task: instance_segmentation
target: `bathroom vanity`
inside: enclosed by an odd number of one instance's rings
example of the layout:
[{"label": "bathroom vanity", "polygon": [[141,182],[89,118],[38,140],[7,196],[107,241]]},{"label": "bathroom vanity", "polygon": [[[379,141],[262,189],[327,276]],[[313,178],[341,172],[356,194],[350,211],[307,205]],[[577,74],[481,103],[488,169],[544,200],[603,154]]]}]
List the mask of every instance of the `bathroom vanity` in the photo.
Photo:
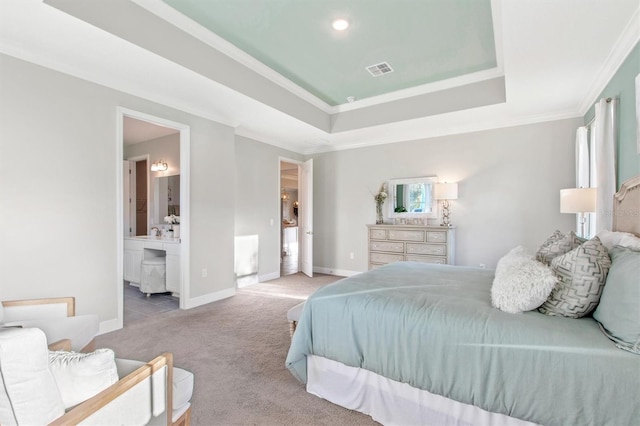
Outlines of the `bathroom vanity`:
[{"label": "bathroom vanity", "polygon": [[151,236],[133,236],[124,238],[124,280],[135,286],[139,286],[141,275],[141,268],[142,260],[146,258],[166,254],[166,285],[167,291],[171,291],[175,296],[179,296],[181,285],[180,238],[159,237]]}]

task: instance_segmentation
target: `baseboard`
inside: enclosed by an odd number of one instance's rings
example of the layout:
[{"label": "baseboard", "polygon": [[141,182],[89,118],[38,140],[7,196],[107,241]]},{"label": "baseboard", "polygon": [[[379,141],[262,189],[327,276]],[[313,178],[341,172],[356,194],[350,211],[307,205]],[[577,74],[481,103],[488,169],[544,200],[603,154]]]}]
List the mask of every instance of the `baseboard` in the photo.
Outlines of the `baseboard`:
[{"label": "baseboard", "polygon": [[212,293],[197,297],[191,298],[185,301],[185,309],[189,309],[193,308],[223,299],[234,296],[236,293],[236,287],[222,290]]},{"label": "baseboard", "polygon": [[263,275],[260,275],[259,277],[259,281],[260,283],[280,278],[280,274],[279,270],[274,272]]},{"label": "baseboard", "polygon": [[100,335],[121,329],[123,326],[122,322],[121,322],[117,318],[109,320],[100,322],[99,325],[98,335]]},{"label": "baseboard", "polygon": [[359,271],[352,271],[346,270],[336,269],[321,267],[313,267],[313,271],[319,273],[338,276],[348,277],[362,273]]},{"label": "baseboard", "polygon": [[236,284],[237,288],[241,288],[256,284],[259,282],[259,278],[257,274],[247,275],[249,276],[237,277],[236,280]]}]

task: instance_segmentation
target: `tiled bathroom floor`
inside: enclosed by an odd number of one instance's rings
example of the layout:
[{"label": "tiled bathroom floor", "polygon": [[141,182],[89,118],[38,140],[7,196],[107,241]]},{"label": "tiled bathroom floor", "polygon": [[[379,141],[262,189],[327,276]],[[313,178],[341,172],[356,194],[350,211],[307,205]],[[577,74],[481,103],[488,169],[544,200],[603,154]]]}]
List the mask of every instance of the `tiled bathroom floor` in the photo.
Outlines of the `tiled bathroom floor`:
[{"label": "tiled bathroom floor", "polygon": [[138,321],[149,318],[160,313],[167,312],[172,310],[179,309],[179,298],[171,296],[171,293],[164,293],[152,294],[147,299],[146,294],[140,292],[138,287],[132,286],[125,282],[124,285],[124,327]]}]

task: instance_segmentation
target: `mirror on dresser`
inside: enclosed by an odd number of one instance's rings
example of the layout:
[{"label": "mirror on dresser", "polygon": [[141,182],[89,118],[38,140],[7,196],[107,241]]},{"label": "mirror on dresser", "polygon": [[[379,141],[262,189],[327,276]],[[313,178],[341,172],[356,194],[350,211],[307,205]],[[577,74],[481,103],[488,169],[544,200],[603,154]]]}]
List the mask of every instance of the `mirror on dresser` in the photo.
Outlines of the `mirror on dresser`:
[{"label": "mirror on dresser", "polygon": [[393,179],[389,180],[388,185],[389,203],[388,201],[388,216],[393,219],[412,218],[437,218],[437,204],[434,194],[434,184],[437,183],[437,176],[428,176],[424,177],[399,179]]},{"label": "mirror on dresser", "polygon": [[164,223],[164,217],[173,214],[180,217],[180,174],[176,175],[156,177],[154,184],[155,189],[154,196],[155,211],[154,223],[159,224]]}]

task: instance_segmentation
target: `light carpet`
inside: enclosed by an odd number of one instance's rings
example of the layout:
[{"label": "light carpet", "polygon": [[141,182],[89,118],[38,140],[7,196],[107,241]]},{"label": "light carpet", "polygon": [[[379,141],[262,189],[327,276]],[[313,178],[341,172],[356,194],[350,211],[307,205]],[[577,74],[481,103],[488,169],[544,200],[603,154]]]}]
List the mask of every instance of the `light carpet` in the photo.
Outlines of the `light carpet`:
[{"label": "light carpet", "polygon": [[290,343],[289,328],[286,318],[287,310],[299,303],[319,287],[335,281],[340,277],[318,275],[312,279],[300,274],[294,274],[272,281],[243,288],[233,297],[192,309],[172,311],[135,323],[123,329],[96,338],[97,347],[108,347],[114,350],[117,357],[142,360],[150,360],[162,352],[173,352],[175,365],[187,369],[195,374],[192,420],[192,425],[368,425],[377,424],[370,417],[338,406],[307,393],[304,386],[293,377],[285,367],[285,360]]}]

